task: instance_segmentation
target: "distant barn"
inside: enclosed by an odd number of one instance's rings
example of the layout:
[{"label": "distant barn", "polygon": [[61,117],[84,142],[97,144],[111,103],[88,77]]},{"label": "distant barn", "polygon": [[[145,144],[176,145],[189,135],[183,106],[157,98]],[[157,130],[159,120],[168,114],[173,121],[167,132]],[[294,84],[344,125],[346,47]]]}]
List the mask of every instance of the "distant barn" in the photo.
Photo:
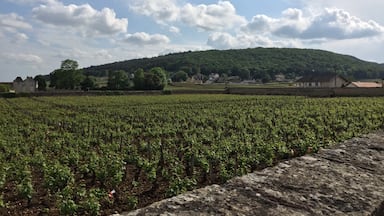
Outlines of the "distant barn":
[{"label": "distant barn", "polygon": [[303,77],[296,81],[296,85],[297,87],[308,88],[336,88],[343,87],[350,82],[347,79],[342,76],[335,74],[318,74],[316,75],[308,75]]}]

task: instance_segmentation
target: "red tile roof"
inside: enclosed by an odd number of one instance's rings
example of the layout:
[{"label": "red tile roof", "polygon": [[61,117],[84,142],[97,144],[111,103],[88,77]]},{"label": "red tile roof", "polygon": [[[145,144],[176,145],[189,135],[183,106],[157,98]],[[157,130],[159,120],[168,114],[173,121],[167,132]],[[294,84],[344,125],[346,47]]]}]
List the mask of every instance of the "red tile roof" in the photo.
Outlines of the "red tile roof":
[{"label": "red tile roof", "polygon": [[357,81],[359,82],[351,82],[348,86],[352,85],[352,87],[355,86],[353,87],[366,88],[381,88],[382,86],[382,84],[381,83],[373,82],[363,82]]}]

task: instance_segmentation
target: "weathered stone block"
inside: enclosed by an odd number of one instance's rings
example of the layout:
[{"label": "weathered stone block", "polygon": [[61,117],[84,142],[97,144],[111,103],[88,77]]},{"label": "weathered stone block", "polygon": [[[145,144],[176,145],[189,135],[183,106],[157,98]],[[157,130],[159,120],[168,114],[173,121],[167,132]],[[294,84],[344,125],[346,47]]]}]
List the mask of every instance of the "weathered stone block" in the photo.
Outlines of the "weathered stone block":
[{"label": "weathered stone block", "polygon": [[234,178],[223,185],[213,185],[193,191],[155,203],[145,208],[122,214],[127,216],[140,215],[296,215],[370,215],[375,216],[384,215],[384,132],[377,132],[359,138],[355,138],[326,149],[320,150],[317,154],[309,155],[282,162],[275,166],[240,177]]}]

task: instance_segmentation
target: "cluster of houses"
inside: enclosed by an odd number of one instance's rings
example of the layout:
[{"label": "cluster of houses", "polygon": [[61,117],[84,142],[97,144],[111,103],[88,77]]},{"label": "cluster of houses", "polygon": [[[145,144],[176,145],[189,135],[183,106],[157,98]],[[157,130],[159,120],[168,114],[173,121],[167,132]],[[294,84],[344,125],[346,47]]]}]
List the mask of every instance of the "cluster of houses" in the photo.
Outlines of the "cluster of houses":
[{"label": "cluster of houses", "polygon": [[[304,76],[298,79],[294,83],[294,87],[305,88],[380,88],[384,87],[383,82],[384,80],[380,82],[364,82],[360,81],[352,82],[340,75],[336,74],[316,74],[314,75],[310,75]],[[231,83],[248,84],[255,84],[260,83],[260,81],[252,80],[241,80],[239,77],[235,76],[223,78],[219,74],[215,73],[216,74],[210,74],[208,79],[204,83],[202,75],[196,75],[190,78],[188,82],[191,82],[197,84],[204,84],[223,83],[227,82]],[[275,82],[292,82],[294,81],[286,79],[284,75],[280,74],[275,76]]]}]

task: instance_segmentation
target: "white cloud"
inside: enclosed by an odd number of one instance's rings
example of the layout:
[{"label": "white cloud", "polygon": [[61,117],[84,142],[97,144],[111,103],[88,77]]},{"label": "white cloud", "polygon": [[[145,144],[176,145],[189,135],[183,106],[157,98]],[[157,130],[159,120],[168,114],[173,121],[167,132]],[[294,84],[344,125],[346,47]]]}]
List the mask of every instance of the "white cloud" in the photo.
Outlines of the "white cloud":
[{"label": "white cloud", "polygon": [[50,24],[59,27],[61,26],[74,28],[83,33],[89,36],[98,35],[108,35],[123,32],[123,33],[127,32],[128,20],[125,18],[120,19],[116,18],[116,14],[113,10],[108,8],[104,8],[100,11],[94,9],[88,4],[81,5],[77,5],[71,4],[66,6],[61,3],[56,3],[52,4],[41,5],[32,9],[34,17],[44,23]]},{"label": "white cloud", "polygon": [[170,40],[167,36],[159,34],[155,34],[151,35],[147,33],[143,32],[140,32],[132,34],[127,34],[124,40],[123,39],[124,42],[139,46],[146,45],[153,45],[166,44],[170,42]]},{"label": "white cloud", "polygon": [[90,49],[86,47],[82,47],[81,49],[77,48],[74,48],[62,50],[55,55],[56,58],[61,59],[68,59],[68,58],[72,59],[76,59],[82,62],[96,59],[99,60],[109,60],[113,58],[113,56],[107,50],[103,49],[100,50],[96,49]]},{"label": "white cloud", "polygon": [[182,6],[178,5],[176,0],[134,0],[131,4],[130,9],[137,13],[154,18],[156,22],[163,24],[170,22],[180,21],[190,26],[199,28],[199,29],[207,31],[219,31],[229,29],[246,23],[246,19],[236,13],[236,10],[230,1],[220,1],[216,4],[204,4],[194,5],[190,3],[187,3]]},{"label": "white cloud", "polygon": [[170,32],[178,34],[179,32],[180,34],[180,29],[174,26],[171,26],[169,29]]},{"label": "white cloud", "polygon": [[309,20],[304,18],[302,10],[290,8],[282,12],[282,18],[278,19],[272,18],[265,15],[258,15],[254,16],[250,22],[246,25],[242,27],[243,31],[248,33],[271,34],[271,33],[277,35],[281,36],[296,37],[309,25]]},{"label": "white cloud", "polygon": [[342,9],[348,12],[365,20],[369,20],[371,19],[383,24],[384,22],[383,12],[384,5],[384,1],[380,0],[357,1],[345,0],[323,0],[319,1],[309,0],[298,0],[304,8],[308,8],[310,10],[315,12],[319,12],[319,9],[328,8],[337,8]]},{"label": "white cloud", "polygon": [[234,36],[228,33],[217,32],[211,34],[208,39],[207,44],[212,47],[218,49],[228,49],[237,48],[235,49],[243,48],[260,47],[258,46],[267,47],[297,47],[301,45],[295,40],[273,40],[266,36],[255,35],[245,34],[241,33]]},{"label": "white cloud", "polygon": [[7,41],[16,44],[27,41],[29,38],[27,34],[22,31],[25,31],[32,30],[32,26],[24,20],[24,18],[14,13],[9,13],[11,14],[0,14],[0,38],[1,38],[5,41]]},{"label": "white cloud", "polygon": [[162,23],[168,21],[174,21],[178,18],[179,12],[179,8],[177,5],[176,0],[132,0],[130,7],[131,10],[137,13],[152,17],[158,22]]},{"label": "white cloud", "polygon": [[241,39],[237,37],[233,37],[231,34],[222,32],[217,32],[210,35],[207,42],[207,45],[214,47],[214,48],[223,49],[235,48],[236,47],[240,48],[241,46],[246,47],[250,46],[251,40],[241,41]]},{"label": "white cloud", "polygon": [[306,19],[303,15],[303,14],[302,10],[290,8],[282,12],[282,18],[274,24],[276,24],[276,29],[274,29],[274,34],[285,37],[299,37],[299,36],[310,24],[310,19]]},{"label": "white cloud", "polygon": [[252,19],[248,24],[242,27],[242,29],[244,32],[253,33],[265,33],[270,32],[275,24],[279,22],[279,20],[277,19],[272,18],[265,15],[257,15],[252,18]]},{"label": "white cloud", "polygon": [[186,23],[197,28],[209,31],[219,31],[232,28],[238,25],[244,24],[246,21],[244,17],[237,15],[235,7],[228,1],[219,1],[218,4],[214,4],[208,5],[202,4],[195,6],[189,3],[184,6],[181,10],[181,20]]},{"label": "white cloud", "polygon": [[113,58],[113,55],[108,52],[110,51],[103,49],[98,51],[97,50],[94,54],[94,57],[97,59],[106,59],[108,60]]},{"label": "white cloud", "polygon": [[42,58],[40,56],[32,54],[13,53],[0,53],[0,55],[1,59],[7,63],[24,63],[35,64],[39,64],[43,62]]},{"label": "white cloud", "polygon": [[15,4],[24,5],[31,5],[44,3],[45,4],[55,3],[58,1],[56,0],[5,0],[7,1]]},{"label": "white cloud", "polygon": [[27,41],[29,38],[26,34],[22,33],[16,33],[12,38],[11,40],[15,43],[19,43]]},{"label": "white cloud", "polygon": [[376,36],[381,35],[384,31],[384,27],[375,22],[371,20],[367,21],[363,21],[357,17],[351,15],[347,12],[343,10],[339,9],[327,9],[323,13],[319,15],[314,17],[312,21],[310,26],[303,32],[302,31],[301,37],[306,38],[320,38],[341,39],[360,38]]},{"label": "white cloud", "polygon": [[384,31],[384,27],[373,21],[364,21],[354,16],[343,10],[334,8],[330,9],[326,8],[320,14],[311,14],[307,16],[304,16],[302,10],[296,9],[288,9],[282,12],[282,17],[277,19],[269,17],[265,15],[257,15],[253,17],[252,21],[242,28],[243,31],[247,33],[256,33],[290,38],[313,39],[344,39],[369,37],[381,35]]},{"label": "white cloud", "polygon": [[1,29],[6,29],[10,31],[14,31],[16,29],[24,30],[27,29],[32,29],[32,26],[28,23],[26,21],[25,22],[23,17],[18,15],[15,13],[12,13],[8,14],[0,14],[0,25]]},{"label": "white cloud", "polygon": [[[379,62],[384,63],[384,58],[382,57],[383,43],[383,38],[377,37],[379,38],[365,38],[351,39],[339,41],[330,41],[321,45],[321,49],[329,50],[334,52],[346,54],[358,57],[358,58],[374,62]],[[315,47],[318,48],[320,47]]]}]

